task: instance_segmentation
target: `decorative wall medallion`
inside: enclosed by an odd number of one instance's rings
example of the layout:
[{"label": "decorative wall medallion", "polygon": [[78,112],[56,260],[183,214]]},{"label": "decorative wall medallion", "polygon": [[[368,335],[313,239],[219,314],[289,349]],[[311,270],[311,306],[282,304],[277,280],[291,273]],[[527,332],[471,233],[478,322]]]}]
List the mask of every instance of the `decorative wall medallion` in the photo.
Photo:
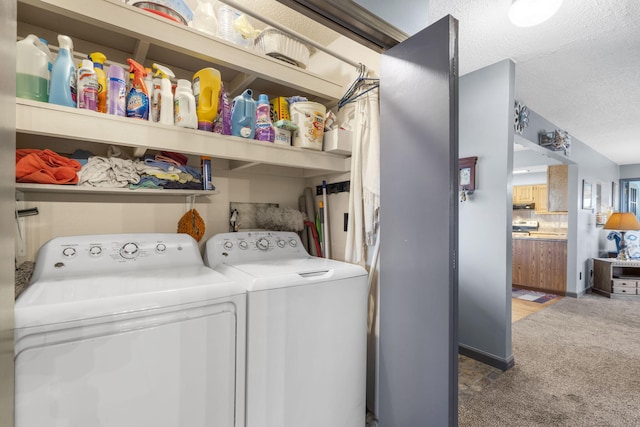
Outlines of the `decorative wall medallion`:
[{"label": "decorative wall medallion", "polygon": [[515,104],[514,127],[516,132],[520,135],[528,125],[529,121],[528,115],[529,113],[528,108],[524,105],[523,105],[516,101]]}]

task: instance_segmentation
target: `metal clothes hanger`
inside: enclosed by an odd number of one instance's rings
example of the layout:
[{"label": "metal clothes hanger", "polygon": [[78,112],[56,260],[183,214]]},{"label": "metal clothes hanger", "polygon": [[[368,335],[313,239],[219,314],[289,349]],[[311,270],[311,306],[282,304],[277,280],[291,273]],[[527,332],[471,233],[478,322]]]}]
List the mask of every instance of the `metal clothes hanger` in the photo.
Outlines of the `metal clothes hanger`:
[{"label": "metal clothes hanger", "polygon": [[358,98],[368,92],[377,89],[379,86],[379,78],[370,78],[366,77],[367,73],[366,67],[364,64],[360,63],[358,67],[358,75],[354,81],[345,93],[338,103],[338,109],[342,108],[346,104],[353,102]]}]

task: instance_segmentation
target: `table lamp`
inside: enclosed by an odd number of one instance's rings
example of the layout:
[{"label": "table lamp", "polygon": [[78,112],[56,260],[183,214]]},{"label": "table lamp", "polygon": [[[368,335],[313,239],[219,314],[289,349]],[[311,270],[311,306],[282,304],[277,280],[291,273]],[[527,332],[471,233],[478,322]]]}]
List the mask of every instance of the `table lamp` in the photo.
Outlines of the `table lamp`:
[{"label": "table lamp", "polygon": [[635,230],[640,230],[640,223],[635,214],[628,212],[614,212],[604,226],[604,229],[617,230],[619,231],[621,235],[620,246],[617,259],[625,261],[629,259],[625,239],[624,239],[626,231]]}]

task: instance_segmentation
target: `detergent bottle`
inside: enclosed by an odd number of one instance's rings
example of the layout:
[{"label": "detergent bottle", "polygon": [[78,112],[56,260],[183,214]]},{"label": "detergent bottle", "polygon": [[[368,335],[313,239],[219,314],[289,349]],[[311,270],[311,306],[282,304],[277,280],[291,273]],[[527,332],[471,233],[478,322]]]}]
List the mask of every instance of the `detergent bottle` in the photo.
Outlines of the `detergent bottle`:
[{"label": "detergent bottle", "polygon": [[232,104],[231,120],[232,128],[232,135],[250,139],[254,139],[255,134],[256,112],[256,103],[252,96],[252,89],[247,89],[242,94],[235,97]]},{"label": "detergent bottle", "polygon": [[259,94],[256,111],[255,140],[274,142],[275,136],[275,129],[271,121],[270,106],[269,100],[267,94]]},{"label": "detergent bottle", "polygon": [[149,117],[149,100],[148,91],[145,82],[146,71],[142,65],[130,58],[126,60],[130,64],[130,69],[129,71],[134,73],[134,77],[127,98],[127,102],[126,113],[127,117],[139,118],[147,121]]},{"label": "detergent bottle", "polygon": [[94,71],[95,71],[98,83],[98,96],[97,111],[104,113],[106,113],[107,107],[107,87],[106,74],[104,70],[104,62],[106,61],[106,57],[103,53],[99,52],[93,52],[88,55],[89,59],[93,61]]},{"label": "detergent bottle", "polygon": [[160,123],[166,125],[174,125],[174,98],[171,87],[170,77],[175,78],[174,73],[166,67],[153,62],[152,67],[157,70],[155,76],[161,76],[159,88],[155,86],[155,81],[158,79],[154,79],[154,86],[153,98],[154,100],[152,108],[158,109],[158,112],[154,114],[154,119]]},{"label": "detergent bottle", "polygon": [[198,121],[198,129],[211,132],[213,129],[213,122],[217,114],[219,97],[222,83],[220,71],[209,67],[196,72],[193,77],[193,92],[196,104],[196,110]]},{"label": "detergent bottle", "polygon": [[174,97],[174,122],[176,126],[194,129],[198,128],[198,120],[196,110],[196,105],[195,98],[192,92],[190,81],[185,79],[178,79]]},{"label": "detergent bottle", "polygon": [[50,68],[51,60],[51,55],[47,45],[35,35],[31,34],[17,43],[16,60],[16,97],[25,98],[48,103],[49,97]]},{"label": "detergent bottle", "polygon": [[127,86],[126,79],[127,74],[123,68],[117,65],[113,64],[108,67],[107,76],[108,81],[107,98],[107,113],[120,116],[126,116],[126,108]]},{"label": "detergent bottle", "polygon": [[99,85],[97,76],[94,70],[94,65],[92,61],[88,59],[83,59],[80,67],[77,73],[77,107],[83,109],[88,109],[93,111],[97,111],[98,105],[98,97]]},{"label": "detergent bottle", "polygon": [[52,67],[49,100],[50,103],[72,107],[76,107],[77,100],[76,89],[76,69],[73,60],[73,43],[70,37],[63,35],[58,35],[59,51]]}]

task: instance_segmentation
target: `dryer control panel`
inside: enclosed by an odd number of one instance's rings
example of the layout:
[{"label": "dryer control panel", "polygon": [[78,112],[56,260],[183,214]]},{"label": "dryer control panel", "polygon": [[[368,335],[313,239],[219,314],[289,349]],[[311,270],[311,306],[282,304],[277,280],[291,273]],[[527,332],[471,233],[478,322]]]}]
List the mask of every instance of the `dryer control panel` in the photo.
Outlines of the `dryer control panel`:
[{"label": "dryer control panel", "polygon": [[222,233],[216,235],[207,242],[206,247],[205,263],[212,267],[224,262],[243,263],[261,260],[284,258],[306,258],[310,256],[305,249],[299,236],[295,232],[272,231],[248,231],[246,232]]},{"label": "dryer control panel", "polygon": [[35,270],[34,276],[58,277],[68,275],[76,275],[83,272],[94,274],[101,272],[114,273],[118,271],[126,271],[143,267],[149,269],[179,267],[191,264],[202,264],[202,259],[196,242],[191,236],[183,234],[145,233],[135,234],[116,234],[73,236],[54,238],[43,245],[39,252]]}]

